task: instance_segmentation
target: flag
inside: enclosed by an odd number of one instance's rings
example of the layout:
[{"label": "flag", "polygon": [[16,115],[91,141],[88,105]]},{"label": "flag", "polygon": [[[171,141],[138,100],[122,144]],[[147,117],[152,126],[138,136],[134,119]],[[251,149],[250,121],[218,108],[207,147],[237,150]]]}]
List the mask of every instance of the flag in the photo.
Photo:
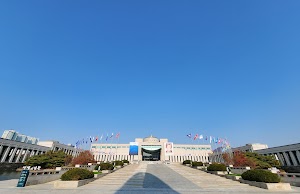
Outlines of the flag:
[{"label": "flag", "polygon": [[205,139],[207,142],[208,138],[207,135]]},{"label": "flag", "polygon": [[108,133],[107,132],[106,140],[107,142],[109,135],[108,137]]},{"label": "flag", "polygon": [[103,133],[100,138],[100,142],[101,141],[103,137]]},{"label": "flag", "polygon": [[212,137],[210,135],[210,144],[212,141]]},{"label": "flag", "polygon": [[203,135],[201,135],[200,134],[199,139],[203,139]]},{"label": "flag", "polygon": [[189,138],[191,138],[192,134],[191,133],[186,136]]},{"label": "flag", "polygon": [[110,137],[110,140],[113,136],[113,132]]},{"label": "flag", "polygon": [[98,136],[96,136],[95,140],[97,143],[98,139]]},{"label": "flag", "polygon": [[90,141],[92,144],[94,137],[93,139],[90,135]]},{"label": "flag", "polygon": [[119,138],[120,134],[121,133],[117,133],[116,136],[116,138]]},{"label": "flag", "polygon": [[198,134],[197,133],[194,137],[194,141],[195,140],[198,138]]}]

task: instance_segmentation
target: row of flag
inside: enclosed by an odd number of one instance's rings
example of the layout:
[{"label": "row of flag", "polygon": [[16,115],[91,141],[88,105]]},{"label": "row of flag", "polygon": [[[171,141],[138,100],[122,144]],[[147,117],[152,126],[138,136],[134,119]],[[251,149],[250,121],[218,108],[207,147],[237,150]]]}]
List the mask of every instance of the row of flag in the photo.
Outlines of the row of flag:
[{"label": "row of flag", "polygon": [[224,147],[228,149],[230,148],[230,144],[226,138],[222,138],[210,136],[206,136],[204,137],[203,135],[195,134],[194,136],[190,133],[186,135],[189,138],[195,140],[199,139],[203,139],[207,141],[209,141],[210,145],[211,143],[220,144],[222,148],[223,147]]},{"label": "row of flag", "polygon": [[[76,149],[77,148],[81,145],[82,145],[95,142],[102,141],[103,137],[104,139],[103,133],[100,137],[96,136],[91,137],[93,136],[91,136],[86,138],[81,139],[83,140],[78,140],[75,144]],[[110,133],[112,134],[110,135],[107,133],[105,140],[106,141],[114,139],[112,138],[119,139],[120,135],[120,133],[117,133],[115,136],[114,133]]]}]

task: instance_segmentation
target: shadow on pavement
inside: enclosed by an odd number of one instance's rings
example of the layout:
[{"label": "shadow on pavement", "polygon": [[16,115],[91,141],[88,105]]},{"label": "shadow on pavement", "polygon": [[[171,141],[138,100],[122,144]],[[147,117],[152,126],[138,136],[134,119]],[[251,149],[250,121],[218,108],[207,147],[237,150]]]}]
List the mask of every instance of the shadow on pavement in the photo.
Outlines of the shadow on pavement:
[{"label": "shadow on pavement", "polygon": [[[116,193],[116,194],[127,193],[152,193],[165,193],[180,194],[174,190],[168,185],[160,179],[152,174],[148,173],[137,173],[128,180]],[[144,179],[143,183],[140,179]]]}]

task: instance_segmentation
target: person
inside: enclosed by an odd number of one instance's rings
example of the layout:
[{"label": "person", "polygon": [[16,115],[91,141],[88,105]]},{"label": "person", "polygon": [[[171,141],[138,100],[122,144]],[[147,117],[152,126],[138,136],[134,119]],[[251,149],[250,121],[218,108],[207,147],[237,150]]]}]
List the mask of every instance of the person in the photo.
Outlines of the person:
[{"label": "person", "polygon": [[172,143],[166,143],[166,153],[172,153]]}]

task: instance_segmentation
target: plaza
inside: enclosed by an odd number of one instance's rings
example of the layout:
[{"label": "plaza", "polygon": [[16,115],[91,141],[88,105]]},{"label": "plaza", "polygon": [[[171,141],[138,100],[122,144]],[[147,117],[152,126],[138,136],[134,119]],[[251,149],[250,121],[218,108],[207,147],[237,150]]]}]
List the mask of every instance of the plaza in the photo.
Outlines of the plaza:
[{"label": "plaza", "polygon": [[41,194],[45,193],[62,194],[67,192],[77,194],[94,193],[117,194],[122,193],[126,194],[155,193],[166,193],[181,194],[206,193],[214,194],[229,193],[233,194],[246,193],[286,193],[300,193],[300,187],[292,187],[292,191],[277,191],[273,192],[260,188],[254,187],[211,174],[175,163],[171,164],[165,164],[158,162],[146,161],[148,162],[141,162],[138,164],[132,164],[96,180],[86,185],[73,189],[55,189],[52,182],[20,188],[16,187],[17,180],[15,179],[0,182],[0,194],[21,193],[37,193]]}]

